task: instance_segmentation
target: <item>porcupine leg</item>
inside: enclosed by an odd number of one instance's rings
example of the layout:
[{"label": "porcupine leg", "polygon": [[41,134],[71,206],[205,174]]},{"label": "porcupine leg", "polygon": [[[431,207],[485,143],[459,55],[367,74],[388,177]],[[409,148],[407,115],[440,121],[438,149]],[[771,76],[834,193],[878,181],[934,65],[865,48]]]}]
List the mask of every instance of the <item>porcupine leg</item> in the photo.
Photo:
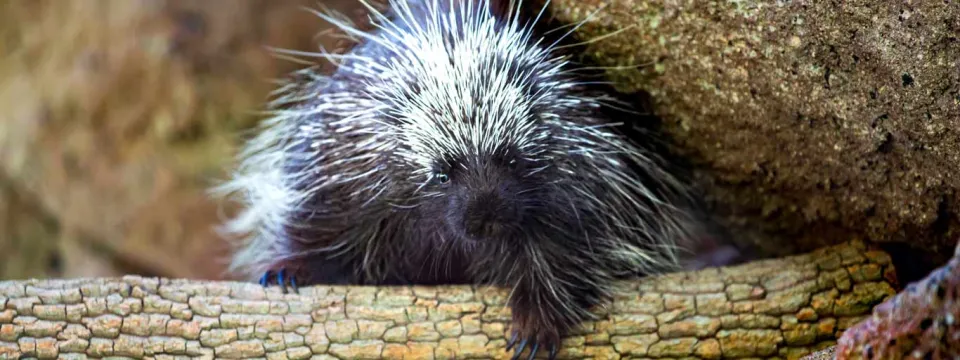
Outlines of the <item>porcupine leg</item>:
[{"label": "porcupine leg", "polygon": [[300,261],[295,262],[279,262],[274,264],[266,271],[262,275],[259,280],[260,285],[264,287],[268,287],[272,285],[279,285],[284,293],[288,293],[288,286],[292,289],[294,293],[298,293],[299,289],[298,286],[301,275],[299,270],[303,267]]},{"label": "porcupine leg", "polygon": [[259,283],[265,287],[279,285],[284,293],[288,293],[288,287],[297,293],[301,285],[328,284],[348,284],[350,280],[339,259],[329,259],[322,257],[312,257],[302,259],[276,263],[260,277]]},{"label": "porcupine leg", "polygon": [[[533,359],[538,352],[548,352],[550,359],[554,359],[559,349],[561,338],[574,326],[583,320],[588,310],[595,302],[590,300],[597,292],[590,290],[590,286],[574,279],[567,279],[562,282],[536,275],[533,271],[525,274],[510,298],[510,304],[512,315],[512,333],[507,345],[508,351],[516,346],[512,359],[519,359],[524,350],[529,348],[529,359]],[[549,270],[537,273],[551,273]]]},{"label": "porcupine leg", "polygon": [[295,274],[287,274],[287,271],[285,267],[281,267],[278,271],[267,270],[260,279],[259,282],[262,286],[267,287],[271,285],[271,281],[275,279],[277,285],[281,286],[283,293],[288,293],[287,285],[290,285],[294,293],[298,293],[298,288]]}]

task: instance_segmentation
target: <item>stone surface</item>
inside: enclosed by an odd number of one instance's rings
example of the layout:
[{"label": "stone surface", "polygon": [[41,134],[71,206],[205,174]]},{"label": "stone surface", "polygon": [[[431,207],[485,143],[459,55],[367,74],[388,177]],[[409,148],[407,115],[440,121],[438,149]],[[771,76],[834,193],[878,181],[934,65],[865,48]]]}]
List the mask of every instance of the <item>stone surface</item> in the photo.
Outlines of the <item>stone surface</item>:
[{"label": "stone surface", "polygon": [[557,0],[548,5],[561,24],[585,22],[577,31],[578,40],[589,40],[582,52],[590,62],[611,68],[605,72],[619,90],[649,94],[652,112],[663,119],[661,129],[671,137],[677,153],[689,160],[717,215],[737,233],[736,238],[768,255],[794,253],[857,236],[872,241],[905,241],[943,263],[960,233],[960,129],[960,49],[957,45],[960,11],[955,1],[837,1],[813,5],[805,1],[653,1]]},{"label": "stone surface", "polygon": [[[482,287],[336,287],[314,286],[300,288],[300,294],[283,294],[277,286],[265,289],[254,283],[208,282],[130,276],[121,278],[0,282],[0,298],[6,309],[0,328],[0,358],[61,354],[166,358],[170,356],[233,358],[303,359],[312,357],[372,359],[435,358],[509,358],[505,336],[510,320],[506,289]],[[607,310],[595,309],[596,320],[586,322],[563,340],[559,358],[678,358],[783,357],[796,358],[832,343],[840,332],[868,314],[870,306],[890,295],[885,278],[848,275],[851,285],[840,291],[836,282],[815,282],[824,272],[818,261],[834,253],[867,251],[865,244],[856,242],[795,257],[762,261],[731,267],[662,275],[624,283]],[[856,272],[875,265],[884,270],[892,265],[881,256],[859,256],[836,270]],[[85,306],[75,323],[64,318],[64,302]],[[796,306],[770,305],[784,301],[784,295],[805,300]],[[409,313],[422,313],[425,317],[409,322]],[[730,304],[750,302],[756,306],[739,308]],[[770,278],[777,271],[792,275]],[[190,315],[177,319],[177,313]],[[840,306],[841,302],[859,305]],[[831,303],[814,305],[814,301]]]}]

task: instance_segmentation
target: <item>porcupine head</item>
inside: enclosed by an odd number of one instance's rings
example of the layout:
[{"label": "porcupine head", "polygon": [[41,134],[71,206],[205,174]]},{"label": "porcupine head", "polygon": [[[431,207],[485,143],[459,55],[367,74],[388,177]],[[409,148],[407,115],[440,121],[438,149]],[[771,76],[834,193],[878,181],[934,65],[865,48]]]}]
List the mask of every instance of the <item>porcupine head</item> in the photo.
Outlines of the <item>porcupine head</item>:
[{"label": "porcupine head", "polygon": [[536,36],[533,25],[546,8],[524,14],[516,3],[496,0],[393,1],[385,12],[368,5],[374,29],[364,32],[333,15],[317,13],[356,39],[356,45],[342,55],[325,54],[338,68],[326,76],[306,70],[279,93],[275,114],[248,144],[234,177],[219,189],[242,197],[246,211],[226,224],[227,230],[245,235],[233,263],[234,269],[255,278],[281,271],[301,285],[325,283],[352,284],[488,284],[507,288],[513,320],[511,343],[555,351],[564,332],[591,316],[589,308],[608,299],[618,278],[674,268],[678,240],[690,236],[691,221],[671,199],[683,197],[683,186],[661,166],[656,156],[620,134],[604,114],[605,97],[591,92],[575,75],[577,67],[558,53],[559,43]]}]

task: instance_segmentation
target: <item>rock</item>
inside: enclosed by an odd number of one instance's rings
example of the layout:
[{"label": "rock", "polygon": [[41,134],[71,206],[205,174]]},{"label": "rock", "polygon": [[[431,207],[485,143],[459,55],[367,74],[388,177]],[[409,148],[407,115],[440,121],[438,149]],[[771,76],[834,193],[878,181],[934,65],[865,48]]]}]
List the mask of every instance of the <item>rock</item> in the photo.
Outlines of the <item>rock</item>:
[{"label": "rock", "polygon": [[586,45],[584,54],[599,65],[620,67],[605,72],[620,91],[648,94],[653,112],[663,120],[662,129],[673,140],[677,152],[693,163],[698,184],[706,190],[711,205],[724,223],[734,229],[737,240],[769,256],[793,253],[858,236],[871,241],[886,242],[905,239],[939,261],[945,261],[960,230],[960,166],[960,48],[957,44],[960,10],[953,2],[931,1],[905,3],[901,1],[835,2],[813,7],[804,2],[729,1],[687,2],[657,0],[643,1],[557,0],[549,8],[562,24],[578,23],[599,9],[577,32],[581,40],[613,35]]},{"label": "rock", "polygon": [[[63,259],[58,247],[56,218],[45,212],[35,203],[36,198],[24,193],[11,183],[0,172],[0,226],[4,240],[0,242],[0,279],[16,279],[54,277],[63,276]],[[0,143],[0,153],[4,153],[5,149]]]},{"label": "rock", "polygon": [[[224,267],[222,259],[227,245],[212,229],[220,221],[218,204],[206,194],[213,181],[225,178],[240,140],[239,132],[254,125],[273,86],[268,80],[281,77],[302,65],[270,55],[267,46],[310,51],[318,50],[315,35],[330,25],[300,7],[316,5],[310,0],[287,0],[238,4],[226,1],[174,1],[158,3],[107,1],[95,5],[49,1],[11,2],[0,4],[0,79],[0,171],[17,191],[34,199],[38,215],[25,214],[14,238],[26,240],[54,234],[30,245],[37,250],[19,254],[30,267],[12,273],[0,268],[2,277],[39,275],[50,262],[48,239],[55,245],[57,236],[79,240],[78,248],[100,247],[96,254],[109,254],[123,264],[135,264],[135,268],[103,269],[79,276],[109,276],[116,272],[213,279],[221,277]],[[332,10],[345,10],[346,2],[330,3]],[[325,47],[334,45],[332,37],[323,37]],[[0,208],[6,207],[4,195],[0,195]],[[113,259],[96,260],[110,266]],[[38,223],[44,230],[31,230]],[[0,253],[8,254],[3,243]]]}]

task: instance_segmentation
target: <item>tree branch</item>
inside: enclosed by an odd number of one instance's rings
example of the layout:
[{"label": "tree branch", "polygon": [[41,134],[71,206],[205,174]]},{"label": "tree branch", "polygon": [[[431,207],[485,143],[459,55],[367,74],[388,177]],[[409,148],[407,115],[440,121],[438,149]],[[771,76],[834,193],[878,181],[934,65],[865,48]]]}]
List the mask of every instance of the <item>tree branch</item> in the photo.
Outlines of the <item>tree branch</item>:
[{"label": "tree branch", "polygon": [[[278,287],[265,289],[254,283],[196,281],[129,276],[118,279],[0,281],[0,358],[112,356],[171,358],[185,356],[228,358],[255,357],[302,359],[317,355],[320,359],[427,358],[504,358],[510,311],[505,306],[505,289],[462,286],[424,287],[364,287],[316,286],[301,288],[299,294],[283,294]],[[599,320],[587,322],[564,340],[561,358],[676,357],[770,357],[796,358],[834,343],[838,335],[870,312],[873,306],[895,294],[893,268],[888,255],[855,242],[794,257],[760,261],[739,266],[669,274],[626,283],[610,304],[595,310]]]},{"label": "tree branch", "polygon": [[807,360],[890,359],[910,358],[921,359],[960,359],[960,329],[956,317],[960,310],[960,256],[960,244],[954,250],[953,256],[949,262],[933,271],[926,277],[907,286],[905,290],[881,304],[875,306],[870,317],[844,332],[835,348],[823,352],[820,357],[812,356]]}]

